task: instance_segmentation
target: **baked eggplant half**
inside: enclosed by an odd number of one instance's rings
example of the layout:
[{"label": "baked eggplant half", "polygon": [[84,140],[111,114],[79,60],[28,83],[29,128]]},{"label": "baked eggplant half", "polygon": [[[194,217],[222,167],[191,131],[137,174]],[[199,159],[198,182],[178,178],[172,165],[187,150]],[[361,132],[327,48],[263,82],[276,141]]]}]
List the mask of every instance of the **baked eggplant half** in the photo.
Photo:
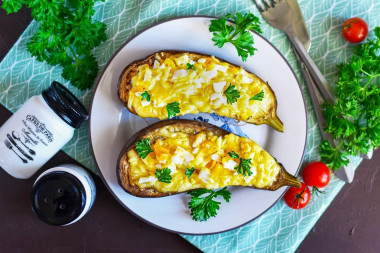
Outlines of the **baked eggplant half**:
[{"label": "baked eggplant half", "polygon": [[216,189],[228,186],[240,186],[270,190],[275,190],[283,186],[293,186],[300,187],[301,185],[298,179],[288,173],[280,163],[255,142],[248,138],[238,136],[223,129],[208,123],[182,119],[159,121],[141,130],[129,139],[121,151],[117,163],[117,175],[119,183],[126,192],[139,197],[161,197],[188,191],[199,188]]},{"label": "baked eggplant half", "polygon": [[258,77],[240,67],[217,58],[213,56],[196,53],[173,51],[161,51],[148,56],[144,59],[133,62],[126,67],[120,77],[118,91],[119,97],[129,111],[142,117],[151,117],[161,119],[166,119],[180,115],[202,113],[212,113],[242,121],[255,124],[266,124],[281,132],[284,130],[283,124],[276,114],[277,104],[275,95],[270,86]]}]

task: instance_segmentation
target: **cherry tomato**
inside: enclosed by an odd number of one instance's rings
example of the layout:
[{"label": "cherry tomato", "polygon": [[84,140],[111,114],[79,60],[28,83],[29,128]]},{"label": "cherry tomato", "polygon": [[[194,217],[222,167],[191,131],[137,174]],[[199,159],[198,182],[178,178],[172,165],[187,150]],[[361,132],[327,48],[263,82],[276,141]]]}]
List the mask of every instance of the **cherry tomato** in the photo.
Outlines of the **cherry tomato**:
[{"label": "cherry tomato", "polygon": [[290,207],[294,209],[301,209],[303,208],[309,203],[311,195],[309,188],[306,184],[302,183],[302,184],[301,188],[291,187],[288,189],[284,196],[284,200],[286,204]]},{"label": "cherry tomato", "polygon": [[302,176],[304,183],[310,186],[318,188],[322,188],[328,185],[331,175],[330,170],[327,166],[327,165],[321,162],[311,162],[305,166],[302,172]]},{"label": "cherry tomato", "polygon": [[344,22],[342,33],[343,37],[348,41],[352,43],[358,43],[362,41],[367,37],[368,31],[368,27],[366,23],[363,19],[356,17],[348,19],[345,23]]}]

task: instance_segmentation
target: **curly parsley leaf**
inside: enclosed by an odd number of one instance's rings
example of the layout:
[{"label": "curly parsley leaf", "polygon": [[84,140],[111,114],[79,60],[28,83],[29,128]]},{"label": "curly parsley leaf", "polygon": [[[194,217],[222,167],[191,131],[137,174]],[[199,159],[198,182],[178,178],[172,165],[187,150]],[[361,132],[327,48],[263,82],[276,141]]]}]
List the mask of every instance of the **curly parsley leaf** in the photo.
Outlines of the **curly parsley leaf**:
[{"label": "curly parsley leaf", "polygon": [[[216,20],[212,20],[208,30],[214,34],[212,40],[217,47],[221,48],[226,43],[230,43],[234,45],[237,50],[238,55],[242,58],[243,61],[246,61],[249,55],[253,56],[255,51],[257,49],[253,47],[254,41],[250,31],[251,30],[262,33],[259,20],[256,16],[248,12],[243,15],[237,11],[235,15],[229,14]],[[235,22],[235,26],[227,24],[227,18],[231,19]]]},{"label": "curly parsley leaf", "polygon": [[96,78],[98,71],[98,65],[96,59],[93,55],[86,55],[81,59],[77,59],[74,64],[71,64],[64,67],[62,73],[62,77],[66,79],[66,80],[70,80],[71,84],[79,89],[83,90],[92,87],[92,81]]},{"label": "curly parsley leaf", "polygon": [[187,63],[187,70],[191,69],[195,71],[197,70],[195,66],[193,64]]},{"label": "curly parsley leaf", "polygon": [[25,4],[25,1],[23,0],[3,0],[3,5],[1,6],[5,11],[6,9],[7,14],[14,13],[20,10],[23,4]]},{"label": "curly parsley leaf", "polygon": [[150,102],[150,96],[146,90],[145,92],[141,94],[142,100],[141,98],[142,101],[145,100],[149,102]]},{"label": "curly parsley leaf", "polygon": [[232,158],[239,158],[239,155],[234,151],[230,152],[228,152],[228,155]]},{"label": "curly parsley leaf", "polygon": [[135,144],[136,148],[135,149],[136,151],[142,159],[145,159],[149,153],[153,152],[153,151],[150,145],[150,140],[148,137],[147,139],[143,139],[139,142],[138,140]]},{"label": "curly parsley leaf", "polygon": [[169,103],[166,107],[168,114],[168,118],[169,118],[176,116],[179,112],[180,114],[180,111],[179,102],[171,102],[173,103]]},{"label": "curly parsley leaf", "polygon": [[[194,190],[188,192],[191,196],[191,200],[188,204],[191,211],[191,215],[194,221],[205,221],[212,217],[214,217],[217,215],[217,211],[221,203],[214,200],[212,200],[218,196],[223,197],[226,202],[230,202],[229,201],[231,197],[231,193],[227,190],[227,186],[217,191],[214,191],[202,188]],[[208,194],[206,197],[202,195]]]},{"label": "curly parsley leaf", "polygon": [[158,180],[158,181],[166,183],[171,183],[171,178],[172,180],[171,174],[170,176],[171,170],[169,168],[165,168],[163,169],[157,169],[155,174]]},{"label": "curly parsley leaf", "polygon": [[251,166],[251,159],[248,159],[240,158],[240,162],[234,169],[238,170],[237,171],[237,173],[242,174],[244,176],[246,176],[246,173],[248,176],[252,175],[252,171],[250,170]]},{"label": "curly parsley leaf", "polygon": [[343,166],[344,166],[348,165],[349,161],[347,153],[341,152],[339,148],[333,148],[328,141],[324,141],[321,145],[321,151],[320,153],[321,159],[324,163],[328,164],[328,167],[334,170],[337,170]]},{"label": "curly parsley leaf", "polygon": [[62,68],[62,77],[71,82],[71,84],[79,89],[83,90],[91,87],[98,73],[99,68],[96,59],[93,55],[92,52],[95,47],[99,46],[101,42],[106,40],[106,25],[100,21],[93,20],[94,11],[93,6],[96,1],[92,0],[75,1],[71,0],[66,1],[54,0],[47,1],[41,0],[26,1],[18,0],[4,0],[2,7],[9,13],[18,11],[24,3],[31,11],[31,16],[40,23],[36,32],[31,38],[27,44],[28,51],[39,61],[44,61],[51,65],[60,65]]},{"label": "curly parsley leaf", "polygon": [[380,80],[380,27],[374,29],[376,39],[368,39],[365,43],[355,46],[353,57],[346,62],[338,65],[338,80],[335,86],[335,94],[337,98],[334,104],[326,103],[322,106],[325,119],[325,132],[331,133],[334,138],[338,143],[338,147],[334,148],[326,141],[321,144],[321,158],[331,169],[336,170],[349,163],[348,155],[358,156],[362,153],[367,153],[371,147],[375,149],[380,145],[380,123],[378,119],[380,116],[380,88],[379,84]]},{"label": "curly parsley leaf", "polygon": [[194,171],[195,170],[193,166],[191,169],[186,168],[186,170],[185,175],[188,177],[186,178],[190,178]]},{"label": "curly parsley leaf", "polygon": [[238,154],[234,151],[230,152],[228,152],[228,155],[232,158],[239,158],[240,160],[239,164],[233,169],[237,170],[237,173],[241,174],[244,176],[246,176],[246,173],[248,176],[252,175],[251,166],[251,159],[248,159],[240,158]]},{"label": "curly parsley leaf", "polygon": [[264,92],[262,89],[260,92],[254,95],[254,96],[249,99],[250,100],[257,100],[262,101],[262,100],[264,97]]},{"label": "curly parsley leaf", "polygon": [[231,85],[231,83],[230,83],[226,90],[225,89],[224,93],[227,98],[227,103],[231,104],[235,102],[237,102],[237,98],[241,97],[240,96],[240,92],[236,89],[235,85]]}]

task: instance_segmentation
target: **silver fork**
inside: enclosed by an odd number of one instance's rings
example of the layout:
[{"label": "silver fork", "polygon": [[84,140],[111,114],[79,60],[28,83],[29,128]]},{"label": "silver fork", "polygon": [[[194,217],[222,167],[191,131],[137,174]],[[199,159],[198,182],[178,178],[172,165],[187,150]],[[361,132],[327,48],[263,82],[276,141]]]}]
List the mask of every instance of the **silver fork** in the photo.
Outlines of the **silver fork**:
[{"label": "silver fork", "polygon": [[297,36],[295,32],[295,27],[294,25],[297,20],[295,20],[291,7],[287,0],[254,0],[254,1],[261,13],[265,20],[272,26],[281,30],[287,34],[290,40],[299,56],[301,60],[306,66],[310,74],[314,80],[325,100],[331,103],[335,101],[335,97],[331,88],[328,84],[326,80],[307,52],[300,40]]},{"label": "silver fork", "polygon": [[[338,144],[332,137],[330,133],[324,132],[323,128],[325,121],[322,111],[321,106],[324,102],[324,99],[317,88],[305,64],[301,61],[297,52],[296,51],[296,56],[300,63],[302,72],[306,81],[307,86],[316,115],[318,124],[322,137],[322,139],[326,140],[330,143],[332,147],[336,148]],[[335,170],[334,173],[342,180],[349,183],[353,181],[355,171],[350,157],[348,157],[349,163],[338,170]]]},{"label": "silver fork", "polygon": [[[325,120],[321,108],[321,104],[325,101],[332,103],[336,100],[330,87],[322,74],[316,66],[308,54],[304,46],[296,34],[295,29],[296,27],[298,29],[304,25],[296,24],[300,20],[295,20],[295,16],[298,16],[298,19],[302,19],[302,15],[299,10],[292,10],[290,4],[299,8],[296,0],[254,0],[263,17],[270,25],[283,31],[287,34],[294,47],[297,58],[301,66],[301,69],[305,79],[317,118],[318,125],[320,129],[323,139],[328,141],[333,147],[337,147],[337,142],[333,140],[331,134],[325,133],[323,128]],[[343,167],[334,173],[345,182],[352,182],[354,175],[354,168],[351,162],[348,165]],[[299,32],[298,32],[298,34],[304,34]]]}]

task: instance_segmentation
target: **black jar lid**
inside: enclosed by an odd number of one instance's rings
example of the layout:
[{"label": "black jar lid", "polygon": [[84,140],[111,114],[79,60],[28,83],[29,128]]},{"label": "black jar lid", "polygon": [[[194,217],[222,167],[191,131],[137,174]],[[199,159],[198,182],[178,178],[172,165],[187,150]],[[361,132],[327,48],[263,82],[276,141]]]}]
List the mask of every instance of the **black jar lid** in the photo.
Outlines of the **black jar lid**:
[{"label": "black jar lid", "polygon": [[46,89],[42,91],[42,95],[44,99],[49,106],[58,116],[68,124],[74,128],[78,128],[83,121],[88,119],[88,112],[82,104],[70,91],[57,81],[53,81],[51,85]]},{"label": "black jar lid", "polygon": [[40,219],[48,224],[58,226],[67,224],[75,220],[83,211],[86,203],[85,190],[81,182],[74,176],[67,172],[59,171],[54,171],[45,175],[34,184],[31,196],[32,210]]}]

